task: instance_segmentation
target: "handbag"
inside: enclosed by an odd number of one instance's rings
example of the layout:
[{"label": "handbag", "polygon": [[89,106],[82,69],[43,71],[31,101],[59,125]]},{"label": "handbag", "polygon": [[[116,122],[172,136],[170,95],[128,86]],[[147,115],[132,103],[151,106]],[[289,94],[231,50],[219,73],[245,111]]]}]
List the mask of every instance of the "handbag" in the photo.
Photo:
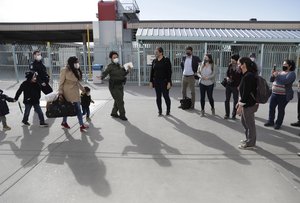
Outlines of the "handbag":
[{"label": "handbag", "polygon": [[46,116],[49,118],[54,118],[72,116],[76,116],[77,114],[77,109],[74,103],[66,101],[64,97],[63,97],[62,101],[58,98],[52,102],[48,103],[47,106]]},{"label": "handbag", "polygon": [[228,84],[227,79],[225,77],[222,82],[221,81],[222,86],[226,87]]}]

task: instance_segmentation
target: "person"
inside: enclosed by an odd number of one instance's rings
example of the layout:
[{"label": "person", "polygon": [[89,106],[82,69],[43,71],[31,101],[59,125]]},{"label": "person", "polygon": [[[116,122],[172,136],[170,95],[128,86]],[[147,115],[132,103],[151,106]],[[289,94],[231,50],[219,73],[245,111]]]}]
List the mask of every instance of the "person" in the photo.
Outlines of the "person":
[{"label": "person", "polygon": [[241,121],[244,128],[245,129],[246,139],[241,141],[241,145],[239,145],[239,149],[250,149],[256,146],[256,134],[255,117],[254,115],[258,108],[256,101],[257,87],[257,80],[256,78],[258,74],[257,71],[257,65],[250,58],[246,57],[239,58],[238,64],[242,72],[243,76],[240,83],[239,89],[240,99],[237,105],[237,114],[241,115]]},{"label": "person", "polygon": [[227,77],[226,76],[227,81],[226,90],[225,110],[225,114],[224,119],[228,119],[229,118],[230,110],[230,103],[231,95],[233,95],[233,101],[232,119],[236,120],[236,105],[238,102],[238,87],[240,83],[241,79],[241,72],[238,66],[237,67],[237,62],[240,57],[238,54],[235,54],[231,56],[231,61],[229,65],[226,73]]},{"label": "person", "polygon": [[212,114],[215,115],[214,101],[213,96],[213,91],[215,83],[215,73],[216,73],[213,60],[211,54],[205,54],[204,60],[201,66],[200,64],[198,70],[199,81],[200,93],[201,113],[202,118],[205,114],[205,95],[207,92],[207,94],[211,108]]},{"label": "person", "polygon": [[33,54],[34,60],[31,62],[29,67],[30,71],[38,73],[37,74],[37,82],[41,87],[42,92],[46,95],[52,92],[53,92],[53,90],[49,84],[50,78],[47,72],[47,70],[44,64],[43,65],[41,53],[39,50],[37,50],[33,52]]},{"label": "person", "polygon": [[162,117],[162,102],[161,97],[163,96],[167,107],[166,114],[168,116],[170,115],[171,101],[169,95],[169,91],[172,85],[171,79],[172,75],[172,66],[169,58],[165,57],[163,54],[163,48],[161,47],[157,47],[155,51],[155,58],[152,63],[151,71],[150,76],[150,85],[149,83],[150,88],[155,88],[156,94],[156,101],[158,109],[158,115]]},{"label": "person", "polygon": [[[280,129],[284,119],[285,112],[285,108],[289,101],[293,99],[293,95],[294,93],[292,87],[292,86],[296,78],[295,67],[295,62],[292,60],[285,60],[282,67],[282,71],[280,71],[272,70],[272,74],[270,80],[272,83],[273,81],[272,88],[272,94],[270,99],[269,108],[269,117],[267,122],[263,125],[267,127],[273,127],[274,125],[274,129],[278,130]],[[276,122],[274,124],[275,116],[275,110],[277,106],[278,108],[278,114]]]},{"label": "person", "polygon": [[[195,99],[195,77],[198,77],[195,75],[197,72],[198,66],[201,61],[199,57],[193,55],[193,48],[189,46],[187,47],[186,48],[186,56],[183,57],[181,62],[181,66],[183,74],[182,79],[182,85],[181,89],[182,93],[182,98],[186,98],[187,96],[187,90],[188,86],[191,92],[191,96],[192,104],[190,109],[194,109]],[[179,108],[181,107],[180,105]]]},{"label": "person", "polygon": [[22,122],[25,126],[30,126],[30,124],[28,121],[31,109],[33,107],[35,111],[38,115],[40,123],[40,127],[48,127],[48,125],[45,121],[43,113],[41,107],[40,108],[41,89],[40,85],[37,82],[37,76],[35,72],[30,71],[25,73],[26,80],[21,84],[15,95],[14,99],[17,101],[19,97],[22,93],[23,91],[23,102],[25,105],[25,109],[23,117]]},{"label": "person", "polygon": [[262,69],[260,65],[258,65],[258,63],[256,61],[257,57],[256,59],[256,53],[252,52],[254,53],[250,53],[249,56],[249,57],[251,60],[252,61],[256,63],[258,71],[258,75],[260,75],[261,77],[262,73]]},{"label": "person", "polygon": [[[80,131],[83,132],[87,132],[87,130],[88,126],[83,124],[82,112],[80,106],[80,90],[85,93],[85,90],[83,86],[82,86],[80,82],[82,79],[82,71],[81,71],[78,58],[76,56],[72,56],[68,58],[68,59],[66,67],[62,68],[60,72],[59,92],[60,98],[73,103],[75,107],[77,112],[77,116],[80,126]],[[67,117],[63,117],[63,122],[62,120],[61,126],[66,129],[70,129],[70,127],[67,122]]]},{"label": "person", "polygon": [[300,127],[300,79],[298,82],[298,105],[297,110],[298,114],[297,118],[298,116],[298,121],[294,123],[291,123],[291,126],[298,127]]},{"label": "person", "polygon": [[7,102],[14,102],[16,101],[12,98],[7,96],[8,95],[3,94],[3,90],[0,89],[0,122],[2,122],[3,126],[3,131],[12,130],[10,129],[12,128],[7,125],[6,116],[7,115],[9,114],[9,108],[7,104]]},{"label": "person", "polygon": [[94,103],[94,102],[91,98],[90,92],[91,92],[90,88],[87,86],[84,87],[85,91],[86,92],[82,92],[81,95],[81,103],[83,114],[84,115],[86,115],[86,119],[87,121],[91,121],[90,114],[90,107],[89,109],[90,103]]},{"label": "person", "polygon": [[124,104],[124,86],[126,82],[126,75],[129,73],[130,69],[126,69],[122,66],[120,65],[119,60],[119,56],[117,52],[113,51],[109,52],[109,57],[111,60],[110,64],[108,64],[105,70],[102,74],[102,80],[106,78],[109,74],[109,90],[114,100],[114,103],[113,108],[111,112],[111,116],[115,118],[119,118],[124,121],[128,120],[125,114],[126,114]]}]

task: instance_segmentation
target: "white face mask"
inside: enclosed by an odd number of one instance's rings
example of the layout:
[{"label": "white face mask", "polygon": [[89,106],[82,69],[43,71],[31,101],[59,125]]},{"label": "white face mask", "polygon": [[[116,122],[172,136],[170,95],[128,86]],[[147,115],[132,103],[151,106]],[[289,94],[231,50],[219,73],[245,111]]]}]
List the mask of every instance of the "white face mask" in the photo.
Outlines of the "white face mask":
[{"label": "white face mask", "polygon": [[74,66],[76,69],[79,69],[80,67],[79,63],[75,63]]},{"label": "white face mask", "polygon": [[114,60],[113,58],[113,63],[117,64],[119,61],[118,57],[117,59],[116,57]]},{"label": "white face mask", "polygon": [[37,61],[39,61],[43,58],[42,57],[41,55],[37,55],[36,58]]},{"label": "white face mask", "polygon": [[255,58],[251,57],[250,58],[253,63],[255,60]]}]

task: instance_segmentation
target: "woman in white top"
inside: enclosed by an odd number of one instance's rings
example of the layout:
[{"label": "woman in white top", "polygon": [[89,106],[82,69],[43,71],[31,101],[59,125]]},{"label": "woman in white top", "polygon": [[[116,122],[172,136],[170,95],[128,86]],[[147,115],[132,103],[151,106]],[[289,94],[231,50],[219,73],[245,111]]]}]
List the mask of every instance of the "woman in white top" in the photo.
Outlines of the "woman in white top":
[{"label": "woman in white top", "polygon": [[213,92],[215,80],[215,69],[213,60],[211,54],[207,54],[204,56],[204,60],[203,62],[198,68],[198,72],[197,72],[200,79],[199,80],[200,94],[201,112],[201,116],[205,116],[205,95],[207,92],[207,94],[211,108],[212,114],[215,115],[214,101],[213,96]]}]

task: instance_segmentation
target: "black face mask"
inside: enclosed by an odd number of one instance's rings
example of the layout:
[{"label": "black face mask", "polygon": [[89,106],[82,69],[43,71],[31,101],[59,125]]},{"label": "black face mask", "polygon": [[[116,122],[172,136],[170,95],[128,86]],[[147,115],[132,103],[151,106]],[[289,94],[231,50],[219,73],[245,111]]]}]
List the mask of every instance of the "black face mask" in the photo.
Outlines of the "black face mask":
[{"label": "black face mask", "polygon": [[186,52],[187,57],[188,56],[191,56],[193,54],[189,52]]},{"label": "black face mask", "polygon": [[282,68],[283,71],[287,71],[288,69],[288,67],[284,66]]},{"label": "black face mask", "polygon": [[204,64],[209,63],[209,60],[204,60]]}]

